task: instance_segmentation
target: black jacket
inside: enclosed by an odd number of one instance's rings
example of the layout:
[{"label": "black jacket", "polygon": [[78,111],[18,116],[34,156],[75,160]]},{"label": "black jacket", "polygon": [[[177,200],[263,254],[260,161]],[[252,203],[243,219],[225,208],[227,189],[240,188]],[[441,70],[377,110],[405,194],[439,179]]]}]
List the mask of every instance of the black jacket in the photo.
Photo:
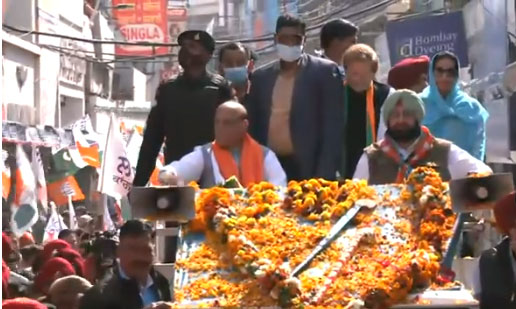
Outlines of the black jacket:
[{"label": "black jacket", "polygon": [[156,96],[156,104],[151,110],[148,117],[138,160],[134,182],[134,186],[142,186],[146,185],[155,166],[156,158],[165,140],[165,164],[179,159],[186,154],[192,151],[195,146],[202,145],[214,140],[214,118],[216,108],[222,103],[232,98],[232,92],[230,86],[224,78],[216,74],[208,73],[203,79],[195,81],[190,80],[182,75],[170,81],[159,86]]},{"label": "black jacket", "polygon": [[511,256],[510,239],[507,237],[499,244],[493,248],[485,251],[481,255],[479,264],[480,270],[481,293],[480,300],[480,309],[511,309],[516,308],[516,283],[514,279],[514,274],[511,263]]},{"label": "black jacket", "polygon": [[[134,280],[127,280],[122,278],[116,270],[111,278],[100,284],[92,287],[87,291],[81,299],[80,305],[79,309],[143,309],[143,303],[140,294],[138,283]],[[154,286],[157,290],[159,297],[159,301],[171,301],[171,295],[168,280],[157,271],[151,270],[150,274],[154,282]]]}]

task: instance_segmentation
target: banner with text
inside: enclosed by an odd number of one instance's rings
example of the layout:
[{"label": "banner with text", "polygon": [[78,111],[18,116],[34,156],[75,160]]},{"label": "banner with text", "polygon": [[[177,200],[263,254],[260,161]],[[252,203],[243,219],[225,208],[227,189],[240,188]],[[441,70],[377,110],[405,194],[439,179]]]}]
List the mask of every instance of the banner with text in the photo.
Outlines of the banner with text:
[{"label": "banner with text", "polygon": [[[120,28],[120,32],[126,41],[135,43],[139,42],[168,43],[167,0],[113,0],[113,14]],[[141,56],[163,54],[169,53],[169,48],[165,46],[154,46],[116,45],[116,55]]]},{"label": "banner with text", "polygon": [[431,57],[442,51],[449,51],[455,53],[459,59],[462,68],[469,65],[467,44],[466,39],[462,11],[447,14],[427,17],[416,18],[400,21],[389,22],[387,25],[387,37],[389,48],[391,64],[393,66],[404,58],[415,56],[426,55]]}]

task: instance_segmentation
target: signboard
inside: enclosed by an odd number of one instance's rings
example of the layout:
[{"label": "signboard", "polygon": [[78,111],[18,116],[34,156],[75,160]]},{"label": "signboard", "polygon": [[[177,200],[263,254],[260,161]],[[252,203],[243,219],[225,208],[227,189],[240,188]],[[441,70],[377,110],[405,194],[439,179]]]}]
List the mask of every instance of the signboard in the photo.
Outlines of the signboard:
[{"label": "signboard", "polygon": [[[168,30],[169,42],[177,43],[177,38],[183,31],[187,30],[187,9],[183,8],[169,8],[167,12],[168,20]],[[161,72],[161,80],[166,81],[173,78],[178,75],[181,71],[180,67],[177,60],[177,55],[179,51],[179,47],[170,47],[170,54],[174,55],[171,56],[169,62],[165,63],[164,68]]]},{"label": "signboard", "polygon": [[426,55],[430,57],[442,51],[449,51],[455,53],[458,57],[462,68],[469,65],[467,46],[462,11],[450,13],[442,15],[416,18],[401,21],[389,22],[387,25],[387,37],[389,48],[391,64],[394,65],[404,58],[415,56]]},{"label": "signboard", "polygon": [[[86,72],[86,61],[77,57],[72,56],[61,53],[60,56],[60,80],[81,88],[85,87],[84,86],[84,79]],[[83,46],[80,42],[74,41],[67,39],[61,39],[61,47],[70,50],[74,50],[79,52],[83,51]]]},{"label": "signboard", "polygon": [[[139,42],[168,43],[167,28],[167,0],[112,0],[113,14],[118,23],[121,34],[126,41],[135,43]],[[168,53],[168,47],[164,46],[158,46],[116,45],[116,55],[143,56]]]}]

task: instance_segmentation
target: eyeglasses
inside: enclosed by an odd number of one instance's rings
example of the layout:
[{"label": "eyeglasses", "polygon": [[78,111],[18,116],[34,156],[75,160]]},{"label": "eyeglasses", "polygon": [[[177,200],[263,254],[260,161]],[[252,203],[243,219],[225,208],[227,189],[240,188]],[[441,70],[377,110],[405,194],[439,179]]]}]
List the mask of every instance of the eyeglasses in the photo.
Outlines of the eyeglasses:
[{"label": "eyeglasses", "polygon": [[458,74],[456,69],[454,68],[443,68],[437,67],[436,66],[435,71],[438,75],[447,75],[451,77],[456,77]]}]

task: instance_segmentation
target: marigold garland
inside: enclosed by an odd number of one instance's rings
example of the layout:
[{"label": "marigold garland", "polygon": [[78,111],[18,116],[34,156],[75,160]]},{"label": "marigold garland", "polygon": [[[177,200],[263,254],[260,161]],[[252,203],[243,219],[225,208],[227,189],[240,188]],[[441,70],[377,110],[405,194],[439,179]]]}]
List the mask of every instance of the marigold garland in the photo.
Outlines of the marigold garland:
[{"label": "marigold garland", "polygon": [[[206,273],[175,292],[178,304],[188,300],[199,300],[212,297],[218,300],[204,302],[209,305],[222,307],[275,306],[280,305],[294,307],[304,304],[310,307],[333,308],[386,308],[403,300],[415,288],[437,287],[436,278],[440,267],[439,262],[452,232],[455,216],[451,210],[446,183],[442,182],[437,172],[428,166],[413,170],[397,199],[385,193],[380,200],[374,188],[361,181],[347,181],[341,184],[320,179],[289,183],[284,200],[279,197],[280,189],[266,182],[249,186],[245,193],[216,188],[200,191],[196,203],[196,218],[190,225],[190,231],[204,232],[207,240],[186,259],[178,261],[177,266],[191,272]],[[346,212],[357,200],[364,198],[379,200],[381,206],[395,209],[396,219],[387,218],[378,211],[357,214],[357,229],[368,229],[372,231],[371,236],[359,241],[349,255],[349,244],[343,235],[312,262],[309,269],[296,278],[290,278],[291,269],[300,263],[329,231],[332,223]],[[217,273],[221,268],[229,272],[229,276]],[[313,224],[304,224],[300,218],[311,220]]]}]

